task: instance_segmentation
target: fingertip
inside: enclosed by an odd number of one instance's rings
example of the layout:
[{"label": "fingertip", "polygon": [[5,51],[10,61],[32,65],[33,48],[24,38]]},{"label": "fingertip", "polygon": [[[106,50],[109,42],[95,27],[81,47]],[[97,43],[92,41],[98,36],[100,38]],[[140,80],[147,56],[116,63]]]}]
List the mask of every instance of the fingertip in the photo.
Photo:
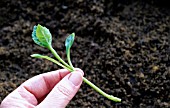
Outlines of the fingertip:
[{"label": "fingertip", "polygon": [[72,72],[68,78],[70,82],[76,86],[80,86],[81,82],[82,84],[82,78],[83,80],[82,76],[83,77],[81,72]]}]

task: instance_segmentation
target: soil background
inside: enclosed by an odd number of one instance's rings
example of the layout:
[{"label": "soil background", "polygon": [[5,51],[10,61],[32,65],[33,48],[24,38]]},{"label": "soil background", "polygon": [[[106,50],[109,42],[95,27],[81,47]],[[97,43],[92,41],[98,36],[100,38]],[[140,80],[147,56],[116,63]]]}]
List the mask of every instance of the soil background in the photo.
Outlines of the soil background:
[{"label": "soil background", "polygon": [[87,84],[83,83],[79,91],[67,107],[68,108],[139,108],[166,108],[170,107],[170,70],[168,37],[170,36],[170,9],[167,1],[163,0],[50,0],[1,0],[0,3],[0,101],[22,83],[26,80],[36,75],[61,68],[47,60],[30,58],[30,55],[34,53],[38,53],[52,56],[49,51],[37,45],[31,40],[32,27],[38,23],[49,28],[53,36],[53,44],[54,48],[62,58],[66,58],[64,43],[66,36],[73,32],[76,34],[75,41],[71,50],[71,57],[74,66],[84,70],[86,78],[108,93],[123,99],[121,103],[116,103],[109,100],[97,93],[90,87]]}]

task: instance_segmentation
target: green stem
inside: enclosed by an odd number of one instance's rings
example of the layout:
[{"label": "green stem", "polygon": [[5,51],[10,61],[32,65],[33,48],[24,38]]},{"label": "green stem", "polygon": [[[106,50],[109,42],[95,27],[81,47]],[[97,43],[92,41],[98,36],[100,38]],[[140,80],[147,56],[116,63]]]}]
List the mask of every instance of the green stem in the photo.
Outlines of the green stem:
[{"label": "green stem", "polygon": [[[106,93],[95,85],[94,84],[84,77],[83,76],[83,81],[90,86],[96,91],[105,97],[113,101],[117,102],[121,102],[121,99],[117,97],[115,97]],[[71,72],[75,70],[74,69],[73,67]]]},{"label": "green stem", "polygon": [[65,66],[59,62],[52,58],[47,56],[42,56],[38,58],[43,58],[48,60],[64,68],[70,71],[74,71],[73,70]]},{"label": "green stem", "polygon": [[105,97],[116,102],[121,102],[121,99],[108,94],[103,91],[95,85],[88,80],[84,77],[83,76],[83,81],[93,88],[95,90]]},{"label": "green stem", "polygon": [[49,46],[48,48],[57,59],[67,67],[70,68],[70,67],[66,62],[62,60],[55,50],[54,50],[52,46]]},{"label": "green stem", "polygon": [[[84,77],[83,76],[83,81],[90,86],[96,91],[105,97],[113,101],[117,102],[121,102],[121,99],[117,97],[115,97],[106,93],[99,88],[87,79]],[[71,69],[74,70],[74,68]],[[71,70],[71,72],[72,72],[72,71]]]},{"label": "green stem", "polygon": [[74,68],[71,62],[70,55],[70,49],[68,49],[67,58],[68,62],[72,69],[74,69]]}]

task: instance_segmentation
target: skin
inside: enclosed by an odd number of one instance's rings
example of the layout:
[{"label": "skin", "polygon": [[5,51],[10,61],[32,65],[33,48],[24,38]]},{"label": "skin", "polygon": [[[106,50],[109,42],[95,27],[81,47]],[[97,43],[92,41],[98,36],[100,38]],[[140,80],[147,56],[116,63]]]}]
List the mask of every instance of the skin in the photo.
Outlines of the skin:
[{"label": "skin", "polygon": [[46,73],[36,76],[28,80],[22,84],[5,98],[2,102],[0,106],[0,108],[65,108],[70,101],[75,95],[79,89],[81,84],[82,84],[82,78],[84,74],[82,70],[77,68],[76,68],[74,72],[71,73],[65,69],[63,69]]}]

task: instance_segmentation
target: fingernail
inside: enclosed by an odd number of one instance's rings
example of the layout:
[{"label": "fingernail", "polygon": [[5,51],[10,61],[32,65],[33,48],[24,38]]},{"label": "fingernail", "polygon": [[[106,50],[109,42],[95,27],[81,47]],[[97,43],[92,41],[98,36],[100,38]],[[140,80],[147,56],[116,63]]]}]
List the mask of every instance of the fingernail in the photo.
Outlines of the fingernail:
[{"label": "fingernail", "polygon": [[84,72],[80,69],[79,68],[75,68],[76,73],[77,72],[79,72],[83,75],[81,76],[84,76]]},{"label": "fingernail", "polygon": [[76,72],[72,72],[68,79],[69,79],[70,83],[71,82],[76,86],[80,85],[80,84],[82,81],[82,77],[81,73]]}]

